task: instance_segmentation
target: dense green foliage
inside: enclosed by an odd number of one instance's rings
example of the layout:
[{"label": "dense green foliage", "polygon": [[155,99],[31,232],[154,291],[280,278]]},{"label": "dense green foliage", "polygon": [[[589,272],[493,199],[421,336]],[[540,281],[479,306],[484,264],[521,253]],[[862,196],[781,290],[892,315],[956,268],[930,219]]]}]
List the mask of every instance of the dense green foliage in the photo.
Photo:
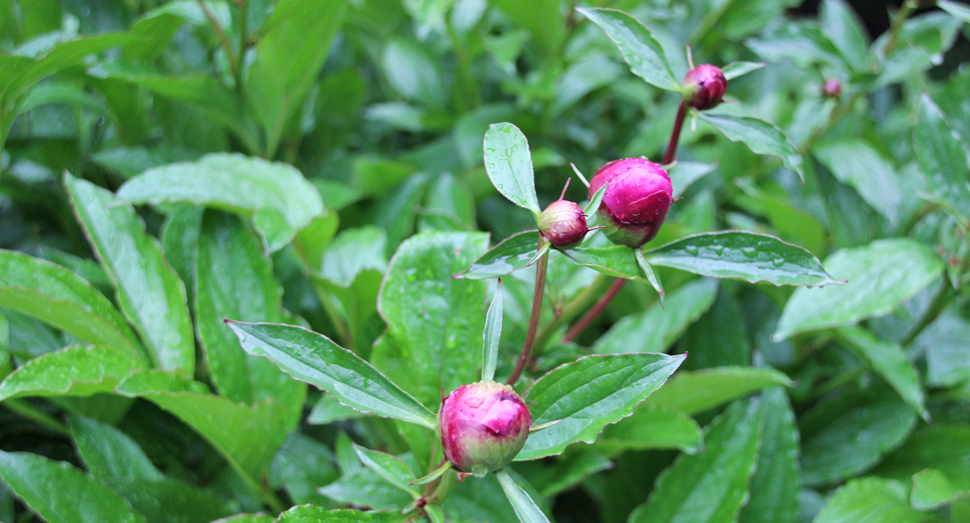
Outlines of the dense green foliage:
[{"label": "dense green foliage", "polygon": [[[970,71],[965,64],[970,8],[950,0],[905,2],[883,34],[872,34],[846,0],[825,0],[794,15],[799,0],[0,0],[0,522],[466,522],[741,523],[970,522]],[[534,220],[573,177],[564,198],[581,204],[593,225],[606,188],[591,196],[581,182],[608,161],[629,157],[663,158],[676,119],[684,125],[670,173],[675,201],[657,238],[641,248],[613,245],[598,231],[562,252],[545,245]],[[483,477],[460,477],[443,463],[435,417],[444,395],[465,383],[508,379],[529,406],[534,429],[511,465]],[[702,62],[722,67],[728,83],[725,104],[678,119],[682,78]]]}]

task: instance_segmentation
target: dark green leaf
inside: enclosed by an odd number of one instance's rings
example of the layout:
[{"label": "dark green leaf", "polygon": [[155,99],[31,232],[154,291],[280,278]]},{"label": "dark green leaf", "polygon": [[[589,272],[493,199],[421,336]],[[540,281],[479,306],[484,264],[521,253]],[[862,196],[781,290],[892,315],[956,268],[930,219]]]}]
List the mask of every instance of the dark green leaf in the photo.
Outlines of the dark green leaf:
[{"label": "dark green leaf", "polygon": [[773,369],[759,369],[747,367],[723,367],[689,372],[682,371],[648,400],[647,405],[678,409],[690,414],[700,413],[766,387],[781,385],[790,387],[794,384],[782,373]]},{"label": "dark green leaf", "polygon": [[820,4],[819,14],[821,30],[839,50],[849,66],[854,70],[858,71],[863,69],[870,44],[865,27],[860,19],[845,0],[826,0]]},{"label": "dark green leaf", "polygon": [[376,473],[385,481],[395,487],[411,495],[414,499],[418,499],[420,495],[417,489],[408,484],[417,478],[404,461],[396,456],[354,445],[354,450],[364,466]]},{"label": "dark green leaf", "polygon": [[612,455],[628,450],[665,449],[678,449],[690,454],[703,450],[704,444],[701,429],[691,417],[679,410],[647,405],[641,405],[633,415],[605,428],[601,438],[595,443],[594,448]]},{"label": "dark green leaf", "polygon": [[313,425],[325,425],[337,421],[353,419],[357,419],[365,416],[365,414],[346,406],[342,405],[329,394],[323,394],[318,401],[313,407],[306,420],[307,423]]},{"label": "dark green leaf", "polygon": [[750,496],[738,519],[739,523],[794,523],[798,514],[799,473],[798,469],[799,449],[799,436],[795,420],[795,416],[784,389],[779,387],[765,389],[760,395],[765,418],[755,471],[750,484]]},{"label": "dark green leaf", "polygon": [[503,290],[500,278],[486,315],[485,328],[483,332],[483,353],[482,362],[481,381],[493,381],[498,356],[500,339],[501,338],[503,317]]},{"label": "dark green leaf", "polygon": [[537,217],[541,212],[536,195],[532,162],[528,143],[524,134],[515,126],[509,123],[491,124],[484,139],[484,161],[488,176],[495,188],[505,197],[518,206],[529,210]]},{"label": "dark green leaf", "polygon": [[335,465],[333,452],[328,446],[295,430],[289,436],[272,461],[269,478],[271,485],[284,487],[291,499],[297,503],[312,503],[318,505],[327,506],[328,500],[317,492],[318,487],[329,484],[338,479],[340,475]]},{"label": "dark green leaf", "polygon": [[780,159],[785,167],[797,173],[804,180],[804,175],[801,156],[795,146],[777,126],[756,118],[722,114],[714,115],[702,112],[700,117],[723,133],[730,140],[743,142],[753,153],[776,156]]},{"label": "dark green leaf", "polygon": [[704,438],[709,450],[695,455],[683,455],[658,478],[655,488],[647,502],[635,509],[629,519],[630,523],[688,521],[694,523],[734,521],[747,496],[749,479],[754,472],[765,414],[761,404],[756,398],[737,402],[707,427]]},{"label": "dark green leaf", "polygon": [[529,2],[521,2],[514,0],[496,0],[496,5],[519,26],[523,27],[529,30],[545,54],[551,56],[558,52],[565,34],[565,23],[561,12],[562,4],[557,0],[537,0]]},{"label": "dark green leaf", "polygon": [[525,523],[548,523],[549,520],[528,494],[520,487],[515,482],[505,470],[500,470],[495,474],[502,488],[509,500],[520,522]]},{"label": "dark green leaf", "polygon": [[145,232],[144,225],[130,205],[119,205],[111,193],[90,183],[67,174],[64,179],[76,214],[94,250],[106,271],[115,283],[121,309],[137,328],[150,351],[155,365],[166,370],[180,369],[192,375],[195,363],[194,339],[184,286],[176,273],[163,257],[159,243]]},{"label": "dark green leaf", "polygon": [[93,476],[103,481],[117,478],[126,479],[160,480],[164,477],[136,442],[116,428],[88,418],[75,418],[70,425],[79,452],[87,468]]},{"label": "dark green leaf", "polygon": [[892,162],[863,140],[843,138],[816,144],[811,151],[835,176],[841,183],[854,187],[861,197],[888,220],[893,226],[898,225],[900,217],[900,208],[903,203],[903,195],[900,181]]},{"label": "dark green leaf", "polygon": [[401,509],[411,503],[413,499],[410,495],[386,482],[376,473],[366,467],[352,473],[347,473],[339,479],[317,490],[319,493],[339,503],[372,508],[376,510],[386,510]]},{"label": "dark green leaf", "polygon": [[155,480],[123,478],[105,481],[109,486],[126,498],[136,510],[145,516],[149,523],[206,523],[233,513],[229,507],[225,500],[213,491],[196,486],[177,479],[165,478]]},{"label": "dark green leaf", "polygon": [[646,27],[633,17],[621,11],[613,9],[595,9],[579,8],[577,10],[602,28],[620,51],[633,73],[658,88],[680,93],[681,86],[675,77],[668,62],[663,48]]},{"label": "dark green leaf", "polygon": [[517,270],[525,268],[537,251],[540,236],[538,231],[526,231],[510,236],[488,251],[475,261],[471,265],[455,275],[456,278],[475,279],[486,279],[509,274]]},{"label": "dark green leaf", "polygon": [[679,162],[668,171],[673,185],[673,191],[672,195],[674,199],[681,197],[693,183],[717,168],[717,164],[707,164],[695,162]]},{"label": "dark green leaf", "polygon": [[367,362],[345,349],[338,346],[326,337],[300,327],[287,325],[259,323],[227,322],[238,337],[244,349],[251,354],[265,356],[273,360],[280,368],[293,377],[329,391],[343,403],[359,410],[414,423],[431,428],[435,427],[435,416],[416,400],[397,386]]},{"label": "dark green leaf", "polygon": [[920,334],[916,341],[926,351],[927,371],[926,381],[928,385],[936,387],[953,387],[970,381],[970,358],[967,358],[966,345],[966,340],[970,338],[970,324],[955,314],[945,313]]},{"label": "dark green leaf", "polygon": [[404,523],[410,516],[396,512],[380,512],[353,510],[349,509],[331,510],[311,505],[294,506],[280,515],[275,523],[319,523],[323,522],[330,523]]},{"label": "dark green leaf", "polygon": [[538,379],[527,392],[534,425],[560,420],[556,425],[531,434],[516,460],[525,461],[561,453],[568,445],[580,441],[593,443],[605,426],[632,414],[637,405],[662,386],[683,361],[684,357],[645,353],[641,354],[620,354],[588,356],[557,368]]},{"label": "dark green leaf", "polygon": [[874,472],[879,475],[907,482],[911,476],[927,468],[935,469],[945,476],[949,484],[955,489],[961,492],[970,492],[970,470],[965,466],[970,456],[970,426],[959,425],[936,424],[922,429],[897,450],[886,457],[882,463]]},{"label": "dark green leaf", "polygon": [[574,263],[585,266],[607,275],[627,279],[640,279],[646,281],[646,277],[638,263],[633,249],[623,245],[612,245],[605,247],[579,247],[563,251],[564,255],[568,256]]},{"label": "dark green leaf", "polygon": [[826,260],[825,271],[848,282],[843,285],[835,285],[822,288],[798,288],[786,305],[773,339],[779,341],[795,334],[833,327],[853,324],[865,318],[882,316],[894,310],[898,304],[912,296],[938,278],[943,268],[942,262],[933,250],[913,240],[901,238],[875,241],[863,247],[840,250]]},{"label": "dark green leaf", "polygon": [[909,506],[905,485],[895,481],[872,477],[864,477],[851,480],[833,493],[815,519],[813,523],[846,523],[853,522],[880,523],[919,523],[927,520],[927,514],[916,511]]},{"label": "dark green leaf", "polygon": [[90,396],[94,394],[110,392],[125,378],[136,370],[144,368],[144,361],[133,358],[128,354],[117,349],[100,346],[73,346],[37,357],[24,364],[6,378],[0,385],[0,399],[36,396]]},{"label": "dark green leaf", "polygon": [[179,204],[174,212],[169,215],[164,224],[161,237],[164,254],[166,259],[176,271],[183,282],[192,299],[197,299],[195,295],[196,279],[196,261],[198,242],[203,216],[205,209],[187,204]]}]

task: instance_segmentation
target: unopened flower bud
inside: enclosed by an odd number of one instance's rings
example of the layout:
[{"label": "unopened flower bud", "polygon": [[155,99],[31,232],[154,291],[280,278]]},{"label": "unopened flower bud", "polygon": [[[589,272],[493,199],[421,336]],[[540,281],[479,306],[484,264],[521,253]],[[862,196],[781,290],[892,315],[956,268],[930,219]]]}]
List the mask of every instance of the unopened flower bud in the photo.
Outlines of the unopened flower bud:
[{"label": "unopened flower bud", "polygon": [[599,169],[593,179],[589,188],[590,199],[604,184],[608,184],[598,212],[600,223],[605,226],[604,233],[614,243],[637,248],[653,239],[657,234],[666,216],[672,201],[672,185],[669,176],[660,165],[643,158],[628,158],[609,162]]},{"label": "unopened flower bud", "polygon": [[457,470],[480,475],[499,469],[508,464],[521,450],[528,436],[532,421],[531,414],[523,401],[509,386],[493,382],[477,382],[459,387],[444,400],[438,415],[439,431],[445,458],[452,463]]},{"label": "unopened flower bud", "polygon": [[687,74],[682,85],[682,94],[688,106],[701,110],[710,109],[718,105],[722,100],[727,88],[727,80],[720,68],[709,64],[702,64],[691,70]]},{"label": "unopened flower bud", "polygon": [[560,248],[566,248],[574,246],[582,241],[588,231],[586,218],[581,207],[573,202],[561,199],[551,203],[542,213],[538,220],[539,232],[551,242],[553,246]]},{"label": "unopened flower bud", "polygon": [[827,97],[838,98],[841,92],[841,85],[838,79],[834,78],[829,78],[824,81],[822,88],[822,92],[823,96]]}]

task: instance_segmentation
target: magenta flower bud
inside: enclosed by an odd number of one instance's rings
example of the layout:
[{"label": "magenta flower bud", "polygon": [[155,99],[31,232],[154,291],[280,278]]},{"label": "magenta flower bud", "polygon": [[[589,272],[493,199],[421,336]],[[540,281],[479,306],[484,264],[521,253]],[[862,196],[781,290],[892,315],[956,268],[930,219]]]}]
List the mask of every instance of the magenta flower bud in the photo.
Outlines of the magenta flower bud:
[{"label": "magenta flower bud", "polygon": [[687,104],[691,107],[701,110],[711,109],[721,103],[727,87],[727,80],[720,68],[709,64],[702,64],[691,70],[686,75],[682,87],[682,94]]},{"label": "magenta flower bud", "polygon": [[542,213],[538,220],[539,232],[551,242],[553,246],[560,248],[568,248],[579,244],[584,238],[588,230],[585,214],[580,206],[573,202],[560,199],[551,203]]},{"label": "magenta flower bud", "polygon": [[822,88],[822,92],[823,96],[827,97],[838,98],[841,92],[841,86],[839,80],[835,78],[829,78],[824,81]]},{"label": "magenta flower bud", "polygon": [[461,386],[445,399],[438,414],[439,431],[445,458],[453,464],[459,471],[472,473],[480,476],[503,467],[517,455],[524,445],[530,431],[532,420],[531,414],[523,401],[509,386],[493,382],[479,382]]},{"label": "magenta flower bud", "polygon": [[672,185],[669,176],[660,165],[643,158],[628,158],[609,162],[599,169],[593,179],[589,188],[590,199],[604,184],[608,184],[598,212],[600,223],[605,226],[604,233],[614,243],[637,248],[653,239],[657,234],[666,216],[672,201]]}]

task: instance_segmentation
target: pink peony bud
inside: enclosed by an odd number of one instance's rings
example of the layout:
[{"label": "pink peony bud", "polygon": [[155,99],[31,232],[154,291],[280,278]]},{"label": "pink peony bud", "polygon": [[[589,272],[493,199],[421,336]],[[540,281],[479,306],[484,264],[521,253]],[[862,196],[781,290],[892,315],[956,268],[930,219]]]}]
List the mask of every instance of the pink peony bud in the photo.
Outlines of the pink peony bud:
[{"label": "pink peony bud", "polygon": [[701,110],[711,109],[721,103],[727,87],[727,81],[721,69],[709,64],[702,64],[691,70],[686,75],[682,87],[682,94],[687,104],[691,107]]},{"label": "pink peony bud", "polygon": [[590,198],[605,184],[609,184],[598,211],[606,236],[614,243],[637,248],[653,239],[658,232],[666,216],[672,201],[672,186],[670,178],[660,165],[643,158],[629,158],[610,162],[599,169],[593,179],[589,188]]},{"label": "pink peony bud", "polygon": [[550,241],[553,246],[560,248],[568,248],[579,244],[584,238],[588,230],[586,218],[581,207],[576,203],[560,199],[551,203],[542,213],[538,220],[539,232]]},{"label": "pink peony bud", "polygon": [[841,91],[841,86],[839,80],[835,78],[829,78],[824,81],[822,88],[822,92],[823,96],[835,98],[839,98]]},{"label": "pink peony bud", "polygon": [[472,473],[480,476],[503,467],[511,461],[523,447],[528,436],[532,420],[531,414],[522,399],[508,386],[494,382],[479,382],[461,386],[445,399],[438,415],[439,430],[445,458],[453,464],[459,471]]}]

